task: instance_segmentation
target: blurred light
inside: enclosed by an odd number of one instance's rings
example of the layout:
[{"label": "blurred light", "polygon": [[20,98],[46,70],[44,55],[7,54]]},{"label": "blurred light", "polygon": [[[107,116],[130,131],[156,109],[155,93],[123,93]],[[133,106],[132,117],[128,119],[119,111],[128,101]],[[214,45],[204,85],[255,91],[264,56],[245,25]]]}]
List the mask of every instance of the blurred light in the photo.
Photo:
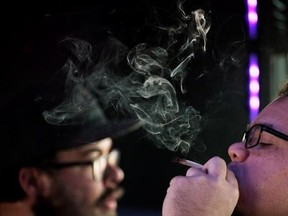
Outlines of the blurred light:
[{"label": "blurred light", "polygon": [[259,77],[260,73],[258,63],[258,59],[256,54],[255,53],[251,53],[249,57],[249,101],[250,117],[250,121],[253,121],[258,114],[259,113],[260,103],[259,93],[260,91]]},{"label": "blurred light", "polygon": [[257,94],[257,97],[260,89],[259,82],[256,80],[253,81],[251,81],[250,84],[249,88],[252,95],[253,94]]},{"label": "blurred light", "polygon": [[258,21],[257,4],[257,0],[247,0],[247,19],[249,31],[249,35],[251,39],[256,39],[257,35]]},{"label": "blurred light", "polygon": [[250,63],[249,74],[251,78],[258,78],[260,73],[259,68],[257,64]]},{"label": "blurred light", "polygon": [[[255,119],[259,112],[260,104],[260,100],[259,96],[260,88],[259,79],[260,73],[257,54],[253,53],[253,49],[249,56],[249,69],[248,67],[249,73],[249,109],[250,121],[253,121]],[[247,23],[249,34],[249,36],[252,41],[257,39],[258,17],[257,8],[257,4],[258,4],[257,0],[247,0]]]},{"label": "blurred light", "polygon": [[249,12],[248,15],[248,19],[250,24],[257,24],[258,20],[258,16],[256,11],[254,12]]},{"label": "blurred light", "polygon": [[248,0],[247,2],[248,6],[252,7],[256,7],[257,5],[257,0]]},{"label": "blurred light", "polygon": [[250,97],[250,103],[249,101],[250,105],[250,108],[253,110],[258,111],[260,106],[260,102],[259,97],[255,96],[251,96],[253,97]]}]

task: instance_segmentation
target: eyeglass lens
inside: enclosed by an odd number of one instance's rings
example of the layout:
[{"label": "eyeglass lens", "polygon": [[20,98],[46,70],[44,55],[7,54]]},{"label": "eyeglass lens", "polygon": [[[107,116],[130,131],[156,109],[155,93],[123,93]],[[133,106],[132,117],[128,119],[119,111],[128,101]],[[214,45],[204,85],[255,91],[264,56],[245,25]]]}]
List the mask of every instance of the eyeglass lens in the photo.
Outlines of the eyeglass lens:
[{"label": "eyeglass lens", "polygon": [[261,133],[261,127],[256,125],[251,128],[250,129],[247,133],[246,138],[246,142],[245,144],[247,148],[250,148],[257,145],[259,141]]},{"label": "eyeglass lens", "polygon": [[108,164],[113,165],[117,165],[119,160],[119,157],[120,155],[118,150],[114,150],[110,152],[109,155],[104,155],[100,157],[96,160],[94,161],[93,166],[93,170],[94,180],[99,180],[99,181],[103,179],[103,176]]}]

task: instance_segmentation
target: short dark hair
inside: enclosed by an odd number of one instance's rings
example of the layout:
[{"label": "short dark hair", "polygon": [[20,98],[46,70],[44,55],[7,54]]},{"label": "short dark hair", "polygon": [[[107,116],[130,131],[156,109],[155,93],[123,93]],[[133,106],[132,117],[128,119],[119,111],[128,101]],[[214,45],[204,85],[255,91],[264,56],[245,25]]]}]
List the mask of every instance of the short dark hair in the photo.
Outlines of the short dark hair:
[{"label": "short dark hair", "polygon": [[280,96],[288,96],[288,81],[286,81],[281,88],[278,94]]}]

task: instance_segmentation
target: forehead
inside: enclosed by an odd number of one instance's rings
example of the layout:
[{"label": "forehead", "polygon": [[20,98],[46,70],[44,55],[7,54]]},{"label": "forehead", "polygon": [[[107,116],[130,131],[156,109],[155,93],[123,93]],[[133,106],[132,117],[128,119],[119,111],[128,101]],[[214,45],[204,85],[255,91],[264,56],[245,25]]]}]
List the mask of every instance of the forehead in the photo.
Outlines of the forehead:
[{"label": "forehead", "polygon": [[258,116],[253,122],[252,124],[265,124],[270,125],[275,129],[280,131],[284,133],[288,133],[288,97],[287,96],[279,98],[272,102],[263,109]]},{"label": "forehead", "polygon": [[74,158],[79,158],[87,156],[90,154],[108,154],[112,147],[112,139],[110,138],[106,138],[95,142],[90,143],[77,147],[65,150],[62,150],[57,153],[57,158],[65,159]]}]

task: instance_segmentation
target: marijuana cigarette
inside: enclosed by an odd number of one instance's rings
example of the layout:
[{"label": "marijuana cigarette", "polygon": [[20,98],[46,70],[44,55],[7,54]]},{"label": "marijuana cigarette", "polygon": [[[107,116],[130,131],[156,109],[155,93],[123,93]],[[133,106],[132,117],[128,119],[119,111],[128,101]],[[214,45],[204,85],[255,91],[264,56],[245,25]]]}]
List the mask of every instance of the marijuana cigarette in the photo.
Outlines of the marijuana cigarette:
[{"label": "marijuana cigarette", "polygon": [[196,162],[181,158],[175,157],[172,159],[172,163],[173,162],[184,165],[195,168],[200,169],[202,169],[203,165]]}]

